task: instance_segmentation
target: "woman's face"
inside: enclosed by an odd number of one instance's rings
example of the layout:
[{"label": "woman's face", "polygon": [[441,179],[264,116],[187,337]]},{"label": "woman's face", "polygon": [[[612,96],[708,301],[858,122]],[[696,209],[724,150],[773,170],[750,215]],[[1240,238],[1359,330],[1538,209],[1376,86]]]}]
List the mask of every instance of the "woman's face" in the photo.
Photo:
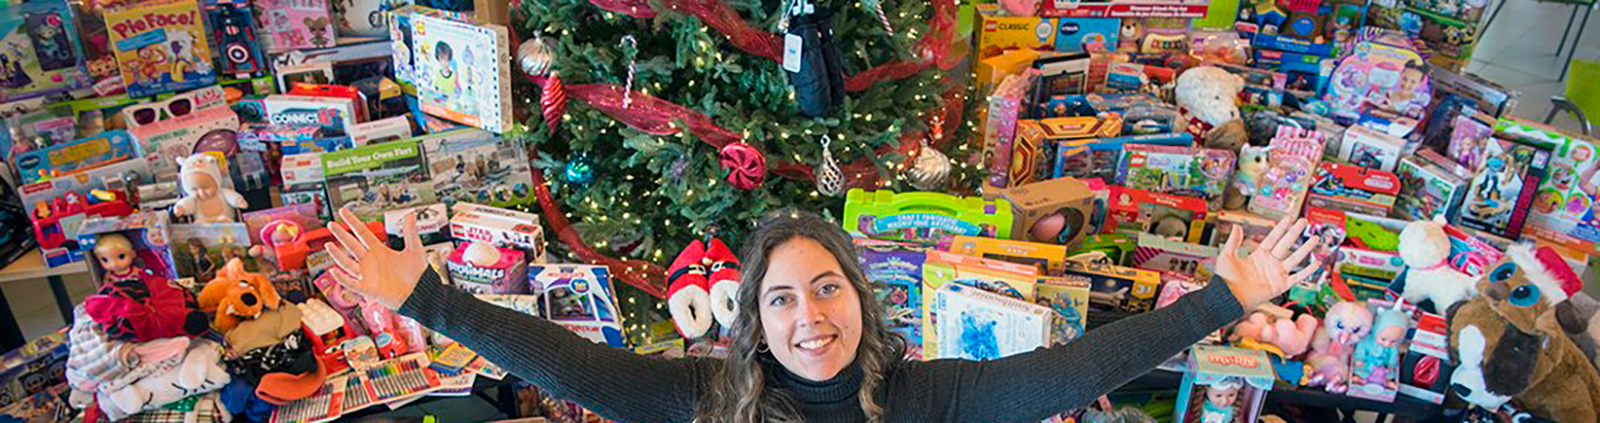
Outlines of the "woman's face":
[{"label": "woman's face", "polygon": [[766,274],[762,281],[759,299],[759,314],[764,332],[764,339],[774,357],[790,372],[813,381],[824,381],[832,378],[853,361],[860,343],[863,325],[860,295],[845,276],[836,258],[820,244],[808,238],[795,238],[772,249]]}]

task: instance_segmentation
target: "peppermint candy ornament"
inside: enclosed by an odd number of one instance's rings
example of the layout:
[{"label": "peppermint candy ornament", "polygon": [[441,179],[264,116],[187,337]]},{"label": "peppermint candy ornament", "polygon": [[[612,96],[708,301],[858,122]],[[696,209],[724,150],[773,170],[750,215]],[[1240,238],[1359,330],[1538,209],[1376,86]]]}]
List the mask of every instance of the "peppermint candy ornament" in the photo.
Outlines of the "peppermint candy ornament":
[{"label": "peppermint candy ornament", "polygon": [[822,148],[822,160],[814,172],[818,193],[828,196],[838,196],[844,192],[844,177],[837,163],[831,155],[830,147],[831,139],[825,134],[821,140]]},{"label": "peppermint candy ornament", "polygon": [[544,120],[552,132],[558,127],[567,105],[567,93],[559,76],[551,75],[543,85],[541,97],[541,109]]},{"label": "peppermint candy ornament", "polygon": [[719,152],[719,162],[721,166],[729,170],[726,180],[735,187],[744,190],[753,190],[760,187],[765,182],[767,170],[764,156],[751,145],[741,142],[726,144]]}]

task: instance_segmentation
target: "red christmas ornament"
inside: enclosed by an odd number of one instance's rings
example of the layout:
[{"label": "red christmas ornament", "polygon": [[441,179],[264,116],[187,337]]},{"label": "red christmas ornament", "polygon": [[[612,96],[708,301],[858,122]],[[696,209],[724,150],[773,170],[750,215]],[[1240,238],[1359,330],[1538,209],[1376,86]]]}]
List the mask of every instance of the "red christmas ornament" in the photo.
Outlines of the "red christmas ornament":
[{"label": "red christmas ornament", "polygon": [[765,182],[767,171],[765,157],[755,147],[743,142],[735,142],[727,145],[720,150],[720,165],[729,170],[727,181],[737,188],[745,190],[753,190],[761,186]]},{"label": "red christmas ornament", "polygon": [[567,106],[567,92],[559,76],[551,75],[543,85],[541,98],[542,114],[547,125],[553,132],[558,126]]}]

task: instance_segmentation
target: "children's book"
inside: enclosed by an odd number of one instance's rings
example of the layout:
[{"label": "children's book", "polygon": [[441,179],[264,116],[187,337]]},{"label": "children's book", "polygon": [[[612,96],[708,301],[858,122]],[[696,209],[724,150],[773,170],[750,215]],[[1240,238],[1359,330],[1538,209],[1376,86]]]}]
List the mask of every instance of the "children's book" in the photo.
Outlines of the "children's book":
[{"label": "children's book", "polygon": [[66,1],[53,1],[17,2],[0,15],[0,102],[8,102],[79,89],[91,85],[74,17]]},{"label": "children's book", "polygon": [[511,126],[510,83],[510,43],[507,28],[494,25],[477,25],[417,13],[411,19],[413,45],[411,53],[421,108],[425,113],[496,133],[504,132]]},{"label": "children's book", "polygon": [[384,211],[437,202],[434,188],[415,140],[403,140],[326,153],[322,157],[330,209],[348,207],[358,216],[368,221],[381,221]]},{"label": "children's book", "polygon": [[428,163],[436,194],[447,202],[460,201],[488,204],[503,203],[527,197],[532,191],[532,178],[526,151],[518,144],[485,131],[470,128],[424,137],[420,142]]},{"label": "children's book", "polygon": [[213,84],[217,81],[208,40],[199,8],[195,0],[179,0],[171,3],[131,7],[112,11],[106,15],[106,25],[129,97],[145,97],[165,93],[188,90]]},{"label": "children's book", "polygon": [[262,34],[269,40],[268,53],[279,53],[294,50],[331,47],[335,45],[336,39],[335,30],[327,0],[259,0],[255,3],[263,12],[260,17]]}]

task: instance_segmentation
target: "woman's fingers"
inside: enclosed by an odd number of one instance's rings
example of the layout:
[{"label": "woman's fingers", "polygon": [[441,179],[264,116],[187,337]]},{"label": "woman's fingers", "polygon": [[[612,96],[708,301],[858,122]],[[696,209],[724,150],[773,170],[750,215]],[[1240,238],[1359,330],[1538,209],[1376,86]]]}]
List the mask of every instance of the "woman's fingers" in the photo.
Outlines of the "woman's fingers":
[{"label": "woman's fingers", "polygon": [[[1299,238],[1298,234],[1304,233],[1309,222],[1304,219],[1297,219],[1289,231],[1285,232],[1271,250],[1273,257],[1284,259],[1288,256],[1291,249]],[[1308,240],[1305,244],[1313,244],[1315,240]]]},{"label": "woman's fingers", "polygon": [[329,223],[328,227],[335,238],[347,251],[356,257],[365,256],[368,251],[367,245],[363,242],[359,240],[352,234],[338,223]]},{"label": "woman's fingers", "polygon": [[1302,282],[1306,280],[1314,274],[1320,269],[1320,264],[1318,259],[1312,258],[1308,266],[1300,271],[1293,274],[1288,278],[1288,283],[1283,286],[1280,292],[1287,289],[1288,287]]},{"label": "woman's fingers", "polygon": [[1319,244],[1318,239],[1315,238],[1304,243],[1287,258],[1284,263],[1286,269],[1291,269],[1301,264],[1315,249]]},{"label": "woman's fingers", "polygon": [[1243,233],[1240,225],[1233,225],[1228,237],[1221,252],[1223,257],[1238,257],[1238,250],[1241,249]]},{"label": "woman's fingers", "polygon": [[339,210],[340,220],[349,226],[349,230],[355,234],[357,238],[363,242],[365,246],[369,249],[377,248],[384,245],[382,240],[378,239],[366,226],[364,222],[346,207]]},{"label": "woman's fingers", "polygon": [[1261,242],[1256,250],[1263,250],[1270,251],[1275,246],[1288,230],[1292,217],[1286,216],[1274,225],[1273,229],[1269,233]]},{"label": "woman's fingers", "polygon": [[404,247],[407,252],[417,251],[421,251],[423,247],[417,227],[417,212],[413,211],[405,217],[403,228]]},{"label": "woman's fingers", "polygon": [[347,288],[355,290],[363,295],[367,294],[361,288],[360,279],[346,272],[341,268],[335,267],[327,270],[334,278],[336,282]]},{"label": "woman's fingers", "polygon": [[359,272],[360,268],[360,264],[359,260],[350,255],[344,248],[335,243],[329,243],[325,248],[334,262],[337,266],[351,272]]}]

